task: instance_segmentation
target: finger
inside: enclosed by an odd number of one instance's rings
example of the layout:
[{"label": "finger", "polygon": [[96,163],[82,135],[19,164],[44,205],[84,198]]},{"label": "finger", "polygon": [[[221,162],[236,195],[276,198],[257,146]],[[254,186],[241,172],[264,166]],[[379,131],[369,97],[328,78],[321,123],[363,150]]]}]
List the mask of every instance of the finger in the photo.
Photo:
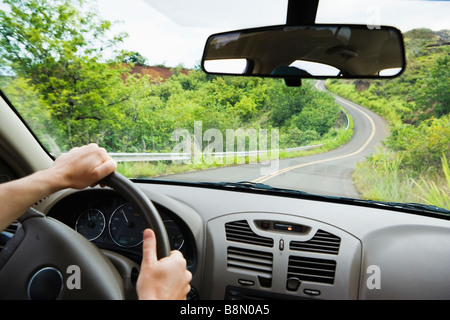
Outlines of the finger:
[{"label": "finger", "polygon": [[107,176],[109,174],[115,171],[117,167],[117,165],[116,161],[110,158],[110,159],[107,160],[94,169],[94,173],[96,176],[98,181],[99,180],[100,180]]},{"label": "finger", "polygon": [[154,233],[153,230],[147,228],[147,229],[144,230],[143,239],[143,258],[142,263],[147,263],[152,264],[157,262],[157,257],[156,238]]},{"label": "finger", "polygon": [[107,152],[105,148],[103,147],[98,147],[98,152],[99,152],[104,155],[107,155]]},{"label": "finger", "polygon": [[95,183],[89,186],[92,188],[96,188],[94,187],[99,186],[102,188],[105,188],[109,186],[106,186],[108,185]]},{"label": "finger", "polygon": [[173,261],[177,261],[178,265],[183,268],[186,269],[187,265],[187,263],[182,253],[178,250],[172,250],[169,254],[169,256],[162,259],[170,258]]},{"label": "finger", "polygon": [[193,277],[192,273],[188,270],[186,270],[186,277],[188,282],[192,282],[191,281]]},{"label": "finger", "polygon": [[100,146],[97,151],[99,156],[103,159],[109,159],[110,157],[107,152],[105,148],[101,148]]},{"label": "finger", "polygon": [[183,254],[178,250],[172,250],[169,252],[169,256],[178,256],[183,257]]},{"label": "finger", "polygon": [[187,283],[184,289],[184,296],[187,296],[189,293],[191,289],[190,283],[192,279],[192,273],[187,270],[186,269],[185,276],[185,280]]},{"label": "finger", "polygon": [[99,145],[95,143],[91,143],[89,144],[82,147],[84,147],[89,148],[95,150],[99,148]]},{"label": "finger", "polygon": [[191,290],[191,287],[189,283],[185,288],[184,292],[184,296],[187,296]]},{"label": "finger", "polygon": [[87,161],[88,160],[96,164],[100,164],[106,161],[107,160],[111,159],[106,150],[106,149],[102,148],[95,144],[90,144],[82,147],[84,149],[80,151],[80,157],[85,157]]}]

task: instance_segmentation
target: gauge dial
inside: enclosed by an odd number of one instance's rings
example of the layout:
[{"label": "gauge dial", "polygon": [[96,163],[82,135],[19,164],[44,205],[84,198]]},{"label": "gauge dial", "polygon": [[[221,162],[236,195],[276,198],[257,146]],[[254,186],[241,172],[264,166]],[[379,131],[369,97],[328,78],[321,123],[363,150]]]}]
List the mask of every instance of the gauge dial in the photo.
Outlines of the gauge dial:
[{"label": "gauge dial", "polygon": [[182,247],[184,243],[184,238],[181,232],[176,223],[172,220],[165,220],[164,223],[166,229],[168,234],[171,250],[181,250]]},{"label": "gauge dial", "polygon": [[105,228],[106,223],[105,218],[103,214],[100,210],[94,209],[87,209],[80,214],[76,222],[75,229],[90,241],[97,239],[101,235]]},{"label": "gauge dial", "polygon": [[120,206],[115,210],[110,219],[109,225],[109,229],[111,237],[116,244],[122,247],[134,247],[138,245],[142,242],[143,238],[143,233],[146,226],[139,212],[138,213],[130,203],[127,203]]}]

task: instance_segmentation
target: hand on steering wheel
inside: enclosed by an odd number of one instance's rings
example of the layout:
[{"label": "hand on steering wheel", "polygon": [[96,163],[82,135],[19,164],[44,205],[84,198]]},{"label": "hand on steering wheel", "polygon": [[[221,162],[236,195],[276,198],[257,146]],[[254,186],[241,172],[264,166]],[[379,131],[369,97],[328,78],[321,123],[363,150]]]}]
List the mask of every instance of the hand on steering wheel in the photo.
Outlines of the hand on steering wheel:
[{"label": "hand on steering wheel", "polygon": [[[124,299],[122,278],[109,260],[90,242],[71,228],[56,220],[45,216],[31,208],[20,220],[22,226],[0,253],[0,299]],[[128,179],[117,173],[113,172],[98,183],[109,186],[121,194],[140,211],[147,225],[155,231],[157,246],[157,254],[160,259],[170,254],[170,247],[166,229],[156,209],[148,198]],[[66,285],[70,277],[67,271],[69,266],[77,266],[81,272],[81,283],[80,288],[68,289]]]}]

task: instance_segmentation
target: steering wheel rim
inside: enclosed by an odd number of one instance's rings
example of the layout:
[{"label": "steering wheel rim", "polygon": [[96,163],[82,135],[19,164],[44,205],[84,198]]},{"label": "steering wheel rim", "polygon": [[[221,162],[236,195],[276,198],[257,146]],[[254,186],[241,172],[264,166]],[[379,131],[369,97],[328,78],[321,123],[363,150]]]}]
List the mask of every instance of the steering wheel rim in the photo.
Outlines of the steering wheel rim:
[{"label": "steering wheel rim", "polygon": [[[97,299],[120,300],[125,298],[123,279],[112,263],[99,249],[80,234],[68,226],[31,208],[19,219],[21,226],[0,252],[0,299],[24,300],[29,299]],[[118,173],[114,173],[99,182],[112,188],[123,196],[141,212],[142,216],[149,227],[153,228],[156,236],[158,257],[167,256],[170,252],[169,240],[163,223],[156,209],[144,193],[129,180]],[[78,269],[79,283],[73,283],[74,277]]]}]

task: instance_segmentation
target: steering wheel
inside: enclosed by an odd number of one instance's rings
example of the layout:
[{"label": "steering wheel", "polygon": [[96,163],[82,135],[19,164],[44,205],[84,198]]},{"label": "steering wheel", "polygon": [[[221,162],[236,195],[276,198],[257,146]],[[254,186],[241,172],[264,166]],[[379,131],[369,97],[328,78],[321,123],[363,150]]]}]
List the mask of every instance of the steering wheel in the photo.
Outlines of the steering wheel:
[{"label": "steering wheel", "polygon": [[[27,299],[35,300],[72,299],[119,300],[124,299],[124,291],[123,280],[117,270],[106,256],[94,245],[84,237],[68,226],[31,208],[19,219],[21,226],[7,243],[0,253],[0,299],[22,300]],[[128,179],[118,173],[114,172],[98,183],[108,186],[115,190],[123,196],[141,213],[146,224],[155,231],[157,242],[157,252],[159,259],[170,254],[170,244],[164,224],[157,210],[145,194]]]}]

